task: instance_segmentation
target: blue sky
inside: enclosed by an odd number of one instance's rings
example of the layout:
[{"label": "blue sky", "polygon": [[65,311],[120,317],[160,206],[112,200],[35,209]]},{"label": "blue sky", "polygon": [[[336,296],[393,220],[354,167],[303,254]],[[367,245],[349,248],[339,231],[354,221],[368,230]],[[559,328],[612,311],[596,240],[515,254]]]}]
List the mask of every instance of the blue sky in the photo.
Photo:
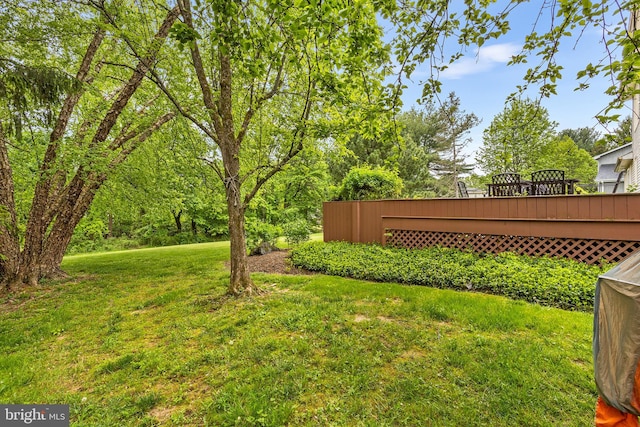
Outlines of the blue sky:
[{"label": "blue sky", "polygon": [[[540,2],[519,6],[512,14],[510,20],[512,30],[501,38],[487,43],[479,50],[470,47],[465,56],[439,75],[442,86],[441,100],[453,91],[461,99],[461,108],[468,113],[474,113],[483,121],[468,134],[473,140],[465,150],[470,156],[469,160],[473,161],[476,148],[482,145],[482,131],[488,126],[495,115],[503,111],[505,99],[521,84],[527,68],[539,63],[536,57],[530,58],[528,64],[513,66],[506,65],[512,55],[519,53],[526,34],[530,33],[540,9]],[[584,127],[593,127],[602,134],[608,132],[595,119],[611,100],[603,91],[612,83],[601,75],[591,80],[589,90],[573,91],[577,86],[576,73],[590,62],[596,62],[607,56],[602,39],[602,29],[590,28],[583,32],[579,41],[567,39],[560,47],[557,63],[564,67],[563,78],[558,84],[557,95],[542,100],[542,104],[548,111],[551,119],[558,123],[557,130]],[[403,109],[419,106],[416,101],[421,95],[420,79],[427,77],[428,70],[426,66],[417,68],[410,81],[403,80],[409,87],[403,95]],[[549,28],[548,10],[544,19],[539,20],[536,28],[539,33]],[[458,49],[455,41],[451,39],[452,49]],[[628,115],[631,111],[621,111],[622,117]],[[530,96],[534,99],[537,94],[531,91]]]}]

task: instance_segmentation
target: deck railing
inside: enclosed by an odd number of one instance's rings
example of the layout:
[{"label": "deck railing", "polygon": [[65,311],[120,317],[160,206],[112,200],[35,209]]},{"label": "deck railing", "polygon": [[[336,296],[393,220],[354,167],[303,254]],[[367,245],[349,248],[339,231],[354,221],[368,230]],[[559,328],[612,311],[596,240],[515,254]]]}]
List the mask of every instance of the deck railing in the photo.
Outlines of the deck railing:
[{"label": "deck railing", "polygon": [[457,199],[421,199],[340,202],[324,203],[324,241],[341,241],[389,244],[412,248],[438,245],[491,253],[510,251],[532,255],[545,255],[566,257],[589,263],[598,263],[601,259],[617,262],[640,249],[640,194],[616,194],[612,195],[586,195]]}]

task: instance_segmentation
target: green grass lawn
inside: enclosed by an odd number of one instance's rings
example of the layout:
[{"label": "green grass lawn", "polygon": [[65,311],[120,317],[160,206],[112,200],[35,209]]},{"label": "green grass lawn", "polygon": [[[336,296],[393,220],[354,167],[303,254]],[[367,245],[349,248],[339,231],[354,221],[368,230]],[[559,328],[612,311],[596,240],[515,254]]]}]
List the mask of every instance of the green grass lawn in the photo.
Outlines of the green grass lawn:
[{"label": "green grass lawn", "polygon": [[546,308],[491,295],[360,281],[326,276],[282,276],[257,274],[252,277],[269,293],[253,299],[230,300],[223,298],[228,278],[223,262],[229,257],[225,242],[67,257],[62,267],[75,278],[69,282],[45,285],[28,293],[14,294],[0,305],[0,403],[70,403],[72,425],[129,426],[151,425],[278,426],[592,426],[596,392],[593,382],[591,354],[592,314]]}]

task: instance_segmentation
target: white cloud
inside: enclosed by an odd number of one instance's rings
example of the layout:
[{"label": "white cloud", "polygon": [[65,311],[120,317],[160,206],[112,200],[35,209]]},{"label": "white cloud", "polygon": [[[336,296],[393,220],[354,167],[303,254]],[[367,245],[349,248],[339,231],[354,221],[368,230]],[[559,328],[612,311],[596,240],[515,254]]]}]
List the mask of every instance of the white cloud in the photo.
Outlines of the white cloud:
[{"label": "white cloud", "polygon": [[451,79],[458,79],[471,74],[476,74],[491,70],[498,64],[507,63],[513,56],[518,54],[521,48],[519,45],[512,43],[504,43],[484,47],[477,49],[473,57],[464,57],[458,61],[450,65],[447,69],[440,73],[440,78]]}]

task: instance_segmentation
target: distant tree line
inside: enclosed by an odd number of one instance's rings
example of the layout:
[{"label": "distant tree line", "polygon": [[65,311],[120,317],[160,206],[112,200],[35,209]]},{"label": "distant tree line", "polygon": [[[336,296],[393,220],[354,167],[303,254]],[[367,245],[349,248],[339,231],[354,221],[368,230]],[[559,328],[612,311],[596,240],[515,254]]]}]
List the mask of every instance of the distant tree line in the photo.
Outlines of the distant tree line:
[{"label": "distant tree line", "polygon": [[[493,173],[516,172],[525,175],[537,169],[559,168],[588,188],[598,171],[593,156],[630,140],[630,118],[625,118],[611,135],[604,136],[590,128],[566,129],[559,132],[545,109],[532,100],[513,101],[493,119],[483,134],[483,143],[476,156],[476,164],[471,163],[465,148],[468,143],[468,131],[480,122],[476,115],[461,109],[459,98],[452,92],[441,105],[431,104],[399,113],[394,119],[399,135],[371,139],[356,133],[340,143],[328,139],[319,140],[312,148],[306,149],[279,174],[272,179],[248,206],[246,232],[250,248],[265,242],[273,242],[296,222],[302,221],[310,232],[321,228],[322,201],[391,198],[456,197],[456,180],[465,180],[469,186],[483,188]],[[177,120],[167,127],[162,136],[154,137],[130,158],[97,195],[92,209],[81,223],[72,243],[72,250],[85,250],[110,237],[125,237],[146,245],[184,243],[228,238],[222,185],[205,162],[193,162],[192,158],[204,158],[207,146],[186,122]]]}]

